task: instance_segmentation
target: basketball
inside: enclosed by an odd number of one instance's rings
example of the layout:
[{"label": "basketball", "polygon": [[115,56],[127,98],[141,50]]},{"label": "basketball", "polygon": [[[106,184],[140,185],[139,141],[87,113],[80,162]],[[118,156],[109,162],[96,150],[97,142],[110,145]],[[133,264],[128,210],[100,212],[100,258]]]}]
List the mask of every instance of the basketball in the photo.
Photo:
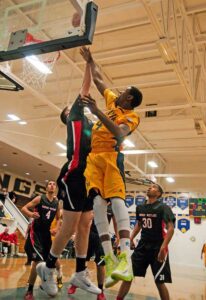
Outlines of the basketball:
[{"label": "basketball", "polygon": [[72,21],[72,25],[73,27],[77,27],[80,26],[81,21],[81,17],[79,13],[77,12],[73,14]]}]

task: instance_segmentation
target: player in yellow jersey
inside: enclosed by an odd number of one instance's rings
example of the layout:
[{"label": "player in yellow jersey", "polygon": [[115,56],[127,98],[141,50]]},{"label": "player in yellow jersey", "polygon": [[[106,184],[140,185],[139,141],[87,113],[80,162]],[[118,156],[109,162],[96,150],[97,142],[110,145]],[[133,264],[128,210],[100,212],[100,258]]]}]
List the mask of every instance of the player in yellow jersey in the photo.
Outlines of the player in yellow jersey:
[{"label": "player in yellow jersey", "polygon": [[[139,124],[139,118],[133,109],[142,103],[142,93],[135,87],[129,87],[118,96],[107,88],[100,71],[93,58],[89,49],[82,46],[80,52],[85,61],[90,65],[91,71],[95,85],[99,91],[105,98],[107,111],[105,114],[97,107],[96,102],[91,96],[83,97],[82,100],[83,104],[89,108],[93,114],[97,116],[99,120],[93,127],[92,131],[91,152],[87,158],[87,164],[85,172],[87,193],[94,199],[94,217],[96,226],[104,249],[106,266],[106,278],[105,287],[109,287],[115,284],[119,280],[130,281],[133,277],[130,256],[130,241],[129,218],[124,201],[125,197],[124,168],[124,156],[120,151],[123,140],[136,129]],[[109,232],[109,227],[106,214],[107,210],[107,200],[110,199],[112,205],[112,209],[115,217],[120,238],[120,243],[121,253],[118,261],[113,253]]]}]

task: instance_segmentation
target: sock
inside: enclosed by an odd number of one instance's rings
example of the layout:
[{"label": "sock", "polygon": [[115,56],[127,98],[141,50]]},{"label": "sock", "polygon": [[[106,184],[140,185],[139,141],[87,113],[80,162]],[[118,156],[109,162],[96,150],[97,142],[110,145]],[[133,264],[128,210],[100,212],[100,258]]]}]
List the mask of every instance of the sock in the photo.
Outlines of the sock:
[{"label": "sock", "polygon": [[98,284],[98,288],[102,290],[103,293],[103,284]]},{"label": "sock", "polygon": [[50,268],[55,268],[55,265],[58,258],[58,256],[54,255],[50,250],[50,252],[47,259],[46,264],[47,267]]},{"label": "sock", "polygon": [[33,293],[33,289],[34,285],[30,284],[29,284],[28,288],[28,292],[29,292]]},{"label": "sock", "polygon": [[112,245],[110,240],[106,241],[104,241],[102,242],[102,246],[104,250],[105,256],[107,256],[109,254],[113,253]]},{"label": "sock", "polygon": [[76,257],[76,272],[80,272],[85,270],[86,268],[86,256],[84,257]]},{"label": "sock", "polygon": [[127,252],[128,255],[130,255],[130,239],[128,238],[121,238],[120,241],[120,246],[121,252]]}]

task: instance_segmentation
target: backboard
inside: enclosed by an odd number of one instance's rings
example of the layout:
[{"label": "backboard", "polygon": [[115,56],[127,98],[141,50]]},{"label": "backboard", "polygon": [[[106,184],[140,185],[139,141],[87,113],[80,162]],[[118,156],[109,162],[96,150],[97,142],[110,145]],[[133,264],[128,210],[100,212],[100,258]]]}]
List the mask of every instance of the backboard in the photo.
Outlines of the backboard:
[{"label": "backboard", "polygon": [[[15,4],[11,1],[0,1],[0,22],[1,26],[0,31],[0,62],[18,59],[30,55],[35,55],[57,51],[76,47],[92,43],[95,27],[97,15],[97,5],[91,1],[85,0],[31,0],[27,1],[17,0]],[[27,40],[27,34],[29,33],[35,38],[36,42],[29,43]]]},{"label": "backboard", "polygon": [[13,79],[6,74],[1,71],[0,72],[0,90],[17,91],[25,89],[18,83]]}]

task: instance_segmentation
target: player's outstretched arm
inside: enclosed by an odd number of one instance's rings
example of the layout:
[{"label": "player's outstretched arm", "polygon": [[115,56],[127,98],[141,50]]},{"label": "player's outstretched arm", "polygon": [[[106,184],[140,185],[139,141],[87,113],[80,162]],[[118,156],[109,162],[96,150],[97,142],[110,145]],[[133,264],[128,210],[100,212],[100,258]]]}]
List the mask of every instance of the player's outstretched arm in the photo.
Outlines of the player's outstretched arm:
[{"label": "player's outstretched arm", "polygon": [[115,137],[117,140],[121,140],[130,133],[130,127],[125,124],[116,125],[111,119],[110,119],[97,107],[96,102],[91,96],[86,96],[88,97],[84,97],[81,99],[84,106],[87,106],[93,114],[97,116],[99,119],[105,126]]},{"label": "player's outstretched arm", "polygon": [[98,65],[95,62],[89,49],[89,48],[85,47],[85,46],[80,49],[80,53],[84,59],[90,66],[93,79],[94,82],[99,92],[104,96],[104,90],[108,88],[107,87],[104,81],[100,70]]},{"label": "player's outstretched arm", "polygon": [[83,82],[82,87],[80,91],[81,98],[82,96],[86,96],[90,93],[89,92],[91,85],[91,71],[90,64],[86,63],[86,66],[84,74]]}]

